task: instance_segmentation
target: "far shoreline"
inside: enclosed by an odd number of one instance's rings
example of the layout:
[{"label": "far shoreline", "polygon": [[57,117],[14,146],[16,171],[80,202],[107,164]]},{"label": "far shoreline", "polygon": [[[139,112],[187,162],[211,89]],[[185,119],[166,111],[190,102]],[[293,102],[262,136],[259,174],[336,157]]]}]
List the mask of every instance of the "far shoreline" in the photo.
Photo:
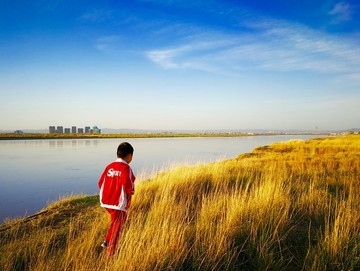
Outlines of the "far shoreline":
[{"label": "far shoreline", "polygon": [[36,140],[40,139],[44,140],[51,139],[97,139],[120,138],[167,138],[190,137],[235,137],[258,136],[268,136],[291,135],[331,135],[328,133],[264,133],[234,133],[228,132],[230,133],[132,133],[110,134],[65,134],[33,133],[28,133],[20,134],[6,133],[0,134],[0,140]]}]

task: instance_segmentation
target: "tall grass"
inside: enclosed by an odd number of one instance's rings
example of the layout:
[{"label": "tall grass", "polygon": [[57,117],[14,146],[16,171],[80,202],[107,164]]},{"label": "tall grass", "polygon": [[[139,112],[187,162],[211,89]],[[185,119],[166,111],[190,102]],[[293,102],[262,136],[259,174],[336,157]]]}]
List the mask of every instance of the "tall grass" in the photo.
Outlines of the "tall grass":
[{"label": "tall grass", "polygon": [[30,221],[21,220],[8,223],[0,232],[0,267],[4,270],[360,270],[360,264],[360,145],[360,136],[352,136],[340,138],[329,138],[306,141],[294,141],[256,148],[252,153],[242,155],[235,159],[205,165],[189,166],[178,166],[170,171],[138,183],[126,225],[115,255],[109,258],[100,247],[109,224],[109,215],[98,206],[96,196],[68,199],[48,207],[45,214]]}]

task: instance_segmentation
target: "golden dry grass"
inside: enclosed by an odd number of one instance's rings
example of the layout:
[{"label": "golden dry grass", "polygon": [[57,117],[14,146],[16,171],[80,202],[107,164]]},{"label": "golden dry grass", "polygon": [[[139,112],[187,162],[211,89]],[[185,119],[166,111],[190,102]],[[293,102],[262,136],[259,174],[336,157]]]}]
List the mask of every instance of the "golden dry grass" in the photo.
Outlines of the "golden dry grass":
[{"label": "golden dry grass", "polygon": [[0,229],[0,269],[5,270],[360,270],[360,264],[360,156],[360,136],[348,136],[346,137],[317,139],[308,141],[294,141],[256,148],[252,153],[242,155],[235,159],[205,165],[189,166],[179,166],[166,173],[162,173],[150,179],[138,183],[126,225],[115,255],[109,258],[100,247],[109,224],[108,214],[98,206],[96,196],[71,198],[48,207],[43,214],[32,219],[9,222]]}]

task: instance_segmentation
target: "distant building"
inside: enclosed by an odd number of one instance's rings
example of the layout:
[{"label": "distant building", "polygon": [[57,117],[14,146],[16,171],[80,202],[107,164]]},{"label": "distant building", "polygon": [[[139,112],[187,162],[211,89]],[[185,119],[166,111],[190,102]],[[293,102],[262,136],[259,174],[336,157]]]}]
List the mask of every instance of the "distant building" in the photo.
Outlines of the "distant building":
[{"label": "distant building", "polygon": [[101,129],[100,129],[96,126],[94,126],[92,130],[90,127],[91,126],[85,126],[85,131],[84,128],[78,128],[75,126],[71,126],[71,128],[65,128],[62,126],[49,126],[49,133],[52,134],[58,133],[60,134],[64,133],[68,134],[70,133],[77,134],[75,133],[84,134],[84,130],[86,134],[91,134],[91,133],[95,134],[99,134],[101,133]]},{"label": "distant building", "polygon": [[18,130],[14,131],[14,134],[21,134],[25,133],[21,130]]},{"label": "distant building", "polygon": [[64,132],[63,127],[64,126],[57,126],[56,133],[63,133]]},{"label": "distant building", "polygon": [[56,131],[55,126],[49,126],[49,133],[51,134],[56,133]]},{"label": "distant building", "polygon": [[92,133],[95,134],[101,134],[101,128],[100,130],[97,126],[93,126]]}]

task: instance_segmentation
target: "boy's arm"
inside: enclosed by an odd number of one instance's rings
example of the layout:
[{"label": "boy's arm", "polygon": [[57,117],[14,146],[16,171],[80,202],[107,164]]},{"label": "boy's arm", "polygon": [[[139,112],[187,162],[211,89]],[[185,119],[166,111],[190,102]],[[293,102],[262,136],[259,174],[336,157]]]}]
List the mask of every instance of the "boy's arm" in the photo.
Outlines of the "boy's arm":
[{"label": "boy's arm", "polygon": [[101,175],[98,182],[98,187],[100,190],[105,179],[105,172],[107,172],[106,168],[107,169],[106,167],[105,169]]},{"label": "boy's arm", "polygon": [[126,209],[128,209],[130,205],[132,196],[134,193],[134,185],[135,177],[130,167],[128,167],[124,170],[124,174],[123,176],[125,177],[124,184],[124,192],[126,193],[127,203]]},{"label": "boy's arm", "polygon": [[134,185],[135,177],[130,167],[127,167],[124,171],[124,175],[125,179],[124,182],[124,191],[127,195],[128,199],[131,199],[131,197],[134,193]]}]

